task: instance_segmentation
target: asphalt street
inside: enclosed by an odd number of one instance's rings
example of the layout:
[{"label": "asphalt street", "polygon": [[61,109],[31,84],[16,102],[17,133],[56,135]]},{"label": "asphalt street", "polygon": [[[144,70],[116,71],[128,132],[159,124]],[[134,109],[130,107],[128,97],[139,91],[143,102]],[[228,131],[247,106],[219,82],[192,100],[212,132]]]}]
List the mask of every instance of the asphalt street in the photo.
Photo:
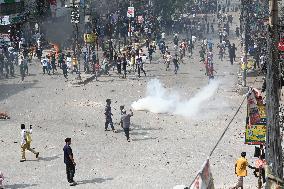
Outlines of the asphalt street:
[{"label": "asphalt street", "polygon": [[[213,49],[216,74],[215,79],[221,82],[217,92],[209,101],[203,104],[198,116],[187,118],[181,116],[162,114],[157,114],[141,111],[134,111],[130,135],[132,141],[128,143],[118,124],[120,116],[119,105],[125,105],[129,110],[131,103],[145,96],[147,81],[157,77],[167,88],[175,90],[184,98],[190,98],[208,83],[203,63],[199,62],[199,52],[198,41],[192,58],[188,58],[181,64],[179,72],[176,76],[173,72],[173,64],[170,71],[165,71],[165,66],[158,53],[155,54],[154,63],[144,65],[148,76],[139,78],[134,75],[129,75],[127,79],[119,78],[117,74],[111,71],[111,76],[101,76],[98,81],[93,81],[84,86],[75,86],[64,79],[62,73],[50,76],[41,74],[41,64],[35,60],[30,66],[30,74],[22,83],[19,76],[12,79],[0,80],[0,111],[7,111],[12,120],[0,121],[0,169],[4,174],[6,188],[53,189],[69,188],[66,178],[65,167],[63,160],[63,152],[64,140],[67,136],[72,138],[72,147],[77,165],[75,179],[78,183],[77,188],[92,189],[118,188],[131,189],[158,189],[172,188],[176,185],[182,184],[187,185],[191,183],[238,107],[243,97],[237,93],[237,73],[239,69],[239,64],[230,65],[228,57],[223,61],[218,60],[217,49],[218,38],[216,34],[208,37],[213,39],[214,45]],[[213,173],[215,188],[228,188],[234,185],[237,180],[234,171],[235,160],[239,157],[242,151],[247,151],[249,162],[252,163],[252,147],[244,144],[244,133],[246,110],[244,105],[210,159],[211,166]],[[28,161],[20,163],[20,123],[34,124],[32,146],[40,152],[40,157],[37,161],[32,153],[27,152]],[[104,105],[107,98],[111,98],[115,125],[119,133],[104,132]],[[245,188],[255,188],[256,180],[249,170],[249,176],[245,178],[244,184]],[[232,33],[231,40],[238,46],[239,42]],[[232,32],[238,20],[235,16]],[[239,46],[237,51],[239,60],[241,51]],[[174,44],[169,44],[171,49]]]}]

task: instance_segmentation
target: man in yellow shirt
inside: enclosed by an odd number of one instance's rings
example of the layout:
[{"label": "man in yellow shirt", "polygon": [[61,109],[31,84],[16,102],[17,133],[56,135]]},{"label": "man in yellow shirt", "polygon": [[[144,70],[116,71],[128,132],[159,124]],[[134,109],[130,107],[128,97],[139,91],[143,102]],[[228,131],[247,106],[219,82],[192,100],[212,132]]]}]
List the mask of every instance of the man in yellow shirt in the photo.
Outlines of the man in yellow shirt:
[{"label": "man in yellow shirt", "polygon": [[235,173],[238,177],[238,182],[235,187],[231,188],[233,189],[237,189],[239,188],[243,189],[243,179],[246,175],[247,177],[247,166],[252,169],[253,169],[253,167],[249,165],[247,159],[245,158],[246,156],[246,152],[242,152],[241,155],[241,157],[236,161],[235,168]]}]

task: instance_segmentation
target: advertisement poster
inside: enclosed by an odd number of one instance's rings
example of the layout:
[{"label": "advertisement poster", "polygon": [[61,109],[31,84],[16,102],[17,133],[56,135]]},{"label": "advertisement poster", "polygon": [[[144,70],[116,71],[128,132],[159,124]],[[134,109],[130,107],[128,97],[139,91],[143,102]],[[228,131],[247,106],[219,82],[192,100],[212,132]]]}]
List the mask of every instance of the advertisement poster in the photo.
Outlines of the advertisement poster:
[{"label": "advertisement poster", "polygon": [[260,116],[257,104],[257,102],[254,91],[252,91],[251,94],[249,94],[247,98],[247,102],[248,112],[249,122],[251,125],[255,124],[260,120]]},{"label": "advertisement poster", "polygon": [[245,136],[245,144],[255,145],[259,145],[265,143],[266,137],[266,126],[267,122],[266,117],[266,109],[264,104],[263,103],[261,95],[257,95],[257,92],[253,90],[251,94],[248,96],[247,115],[246,123]]}]

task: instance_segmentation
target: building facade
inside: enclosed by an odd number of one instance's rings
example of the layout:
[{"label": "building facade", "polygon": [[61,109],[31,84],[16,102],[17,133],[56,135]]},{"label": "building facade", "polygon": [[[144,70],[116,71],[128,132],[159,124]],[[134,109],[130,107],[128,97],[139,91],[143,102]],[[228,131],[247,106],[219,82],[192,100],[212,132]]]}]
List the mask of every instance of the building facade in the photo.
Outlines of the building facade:
[{"label": "building facade", "polygon": [[6,44],[10,45],[12,43],[11,42],[19,40],[21,28],[23,23],[25,22],[27,15],[25,11],[25,7],[24,0],[0,0],[0,44]]}]

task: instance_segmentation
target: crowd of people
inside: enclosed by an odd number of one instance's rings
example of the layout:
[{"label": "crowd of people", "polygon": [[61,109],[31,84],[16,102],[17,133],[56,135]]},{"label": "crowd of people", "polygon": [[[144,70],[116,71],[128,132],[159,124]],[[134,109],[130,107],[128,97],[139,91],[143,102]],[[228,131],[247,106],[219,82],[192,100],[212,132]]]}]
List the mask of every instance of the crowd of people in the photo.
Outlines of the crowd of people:
[{"label": "crowd of people", "polygon": [[[111,75],[111,72],[115,72],[122,78],[126,79],[128,74],[134,73],[140,78],[142,73],[147,77],[146,63],[151,64],[159,62],[164,62],[166,72],[170,70],[170,66],[173,65],[174,74],[178,74],[180,67],[180,63],[184,63],[193,55],[193,51],[200,47],[199,51],[200,61],[205,66],[205,74],[209,79],[214,79],[214,73],[216,72],[214,68],[214,52],[217,48],[219,60],[223,61],[227,55],[232,66],[236,60],[236,54],[237,50],[242,48],[243,44],[241,40],[241,47],[236,46],[232,41],[232,36],[240,38],[241,31],[239,26],[236,27],[235,34],[232,33],[233,16],[229,14],[230,9],[219,6],[215,8],[206,10],[212,13],[216,13],[216,16],[209,17],[207,14],[202,15],[196,14],[192,17],[182,17],[175,21],[171,22],[171,28],[166,30],[163,20],[159,23],[154,22],[152,17],[147,17],[142,24],[137,21],[132,21],[128,38],[130,39],[128,43],[124,42],[122,47],[118,46],[114,39],[106,39],[108,34],[104,33],[102,28],[96,28],[98,39],[98,45],[82,44],[82,47],[75,50],[71,48],[59,48],[54,43],[50,49],[46,50],[42,43],[43,39],[40,34],[35,43],[27,43],[23,37],[16,45],[7,46],[3,45],[0,49],[0,79],[4,78],[15,77],[15,67],[19,65],[21,80],[24,81],[25,77],[29,75],[29,64],[36,62],[40,63],[42,70],[42,74],[53,75],[59,74],[59,70],[62,70],[62,75],[67,79],[70,74],[84,72],[87,74],[95,74],[97,79],[102,74]],[[255,60],[255,67],[261,68],[264,73],[266,72],[266,53],[265,48],[260,47],[262,42],[258,36],[250,38],[248,45],[248,52]],[[241,158],[237,160],[235,168],[238,179],[238,183],[234,188],[243,188],[243,179],[247,174],[246,167],[248,166],[256,170],[259,174],[264,175],[263,170],[264,159],[263,148],[261,148],[261,153],[257,156],[263,163],[258,168],[250,166],[245,158],[247,153],[241,153]],[[67,179],[72,187],[77,184],[74,180],[75,170],[76,165],[71,147],[71,138],[66,138],[64,149],[64,162],[66,166]],[[26,162],[25,151],[28,150],[35,154],[37,159],[39,156],[39,152],[35,151],[31,146],[32,125],[30,129],[26,129],[25,125],[21,123],[21,162]],[[133,115],[132,109],[127,113],[126,109],[122,105],[121,112],[120,124],[124,132],[127,141],[130,142],[130,119]],[[107,99],[104,113],[105,117],[105,131],[109,131],[109,126],[113,132],[117,132],[112,121],[111,100]],[[0,171],[0,188],[4,177]],[[219,38],[219,42],[215,45],[212,38]],[[156,57],[162,61],[152,60]],[[103,56],[99,57],[99,50]],[[82,62],[82,71],[79,63]],[[227,1],[228,8],[230,1]]]}]

